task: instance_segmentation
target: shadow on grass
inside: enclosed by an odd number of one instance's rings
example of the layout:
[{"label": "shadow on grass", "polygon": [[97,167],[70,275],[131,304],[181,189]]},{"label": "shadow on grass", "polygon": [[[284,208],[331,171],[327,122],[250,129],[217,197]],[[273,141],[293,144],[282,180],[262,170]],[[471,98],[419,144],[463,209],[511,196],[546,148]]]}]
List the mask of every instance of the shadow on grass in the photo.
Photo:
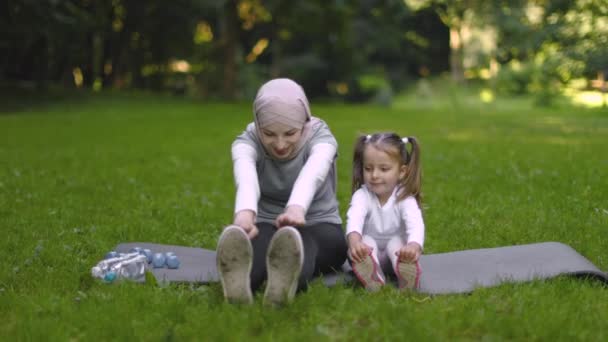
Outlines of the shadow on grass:
[{"label": "shadow on grass", "polygon": [[43,107],[65,103],[83,102],[90,98],[93,94],[88,90],[60,88],[54,87],[39,87],[28,84],[0,84],[0,115],[4,115],[27,112]]}]

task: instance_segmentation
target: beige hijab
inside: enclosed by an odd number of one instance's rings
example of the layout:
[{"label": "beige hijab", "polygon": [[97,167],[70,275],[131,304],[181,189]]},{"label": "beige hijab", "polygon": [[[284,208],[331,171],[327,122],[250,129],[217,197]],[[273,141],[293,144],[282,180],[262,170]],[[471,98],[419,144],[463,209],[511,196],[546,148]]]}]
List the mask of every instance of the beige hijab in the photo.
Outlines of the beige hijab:
[{"label": "beige hijab", "polygon": [[292,80],[284,78],[270,80],[260,87],[253,104],[254,117],[257,134],[261,138],[261,129],[269,125],[276,123],[280,123],[298,129],[302,129],[302,136],[287,159],[291,159],[299,152],[310,137],[311,133],[311,114],[308,100],[301,86]]}]

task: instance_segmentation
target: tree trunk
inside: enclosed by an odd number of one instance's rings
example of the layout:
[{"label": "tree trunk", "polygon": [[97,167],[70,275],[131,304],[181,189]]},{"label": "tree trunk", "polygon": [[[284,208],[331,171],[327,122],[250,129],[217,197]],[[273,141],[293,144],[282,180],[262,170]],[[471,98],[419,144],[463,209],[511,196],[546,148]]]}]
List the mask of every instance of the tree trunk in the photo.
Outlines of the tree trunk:
[{"label": "tree trunk", "polygon": [[237,9],[237,0],[228,0],[224,6],[222,14],[221,24],[222,30],[221,47],[223,58],[223,74],[222,93],[225,98],[232,99],[236,97],[236,84],[238,68],[236,58],[238,47],[238,37],[239,23]]},{"label": "tree trunk", "polygon": [[273,18],[273,30],[272,37],[270,41],[270,46],[272,58],[270,69],[270,74],[272,78],[277,78],[281,76],[281,53],[280,30],[280,26],[278,22],[279,18]]},{"label": "tree trunk", "polygon": [[33,70],[37,70],[35,77],[36,81],[37,89],[43,91],[47,89],[48,75],[48,60],[50,57],[49,49],[50,44],[47,37],[39,39],[40,43],[39,50],[40,54],[34,58],[38,61],[38,67]]},{"label": "tree trunk", "polygon": [[464,72],[463,59],[464,55],[463,50],[463,45],[460,25],[450,25],[450,63],[452,79],[458,83],[462,83],[464,80]]},{"label": "tree trunk", "polygon": [[605,77],[607,71],[600,71],[602,72],[598,72],[598,79],[600,83],[600,88],[602,99],[602,106],[603,108],[607,108],[608,106],[606,98],[606,94],[608,86]]},{"label": "tree trunk", "polygon": [[93,33],[92,44],[92,73],[91,77],[92,81],[92,86],[95,91],[101,90],[102,85],[103,73],[103,68],[104,46],[103,36],[101,32],[97,31],[98,32]]},{"label": "tree trunk", "polygon": [[497,81],[498,75],[500,68],[500,66],[497,60],[495,51],[494,53],[493,51],[490,58],[489,73],[490,71],[490,82],[491,88],[494,93],[496,93],[497,89]]}]

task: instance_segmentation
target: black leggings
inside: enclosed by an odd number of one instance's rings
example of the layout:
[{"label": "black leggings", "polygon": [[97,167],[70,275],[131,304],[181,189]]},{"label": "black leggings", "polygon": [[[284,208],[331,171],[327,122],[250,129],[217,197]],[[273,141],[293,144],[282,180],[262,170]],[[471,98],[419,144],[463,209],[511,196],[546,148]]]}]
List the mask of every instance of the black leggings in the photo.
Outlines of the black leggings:
[{"label": "black leggings", "polygon": [[[314,276],[336,270],[340,270],[346,259],[347,246],[341,224],[319,223],[314,225],[305,227],[296,227],[302,237],[304,249],[304,262],[298,285],[298,290],[302,290],[306,289],[308,283],[312,280]],[[270,241],[277,230],[275,226],[269,223],[256,223],[260,233],[251,241],[254,253],[251,275],[251,286],[253,291],[257,290],[267,278],[266,256]]]}]

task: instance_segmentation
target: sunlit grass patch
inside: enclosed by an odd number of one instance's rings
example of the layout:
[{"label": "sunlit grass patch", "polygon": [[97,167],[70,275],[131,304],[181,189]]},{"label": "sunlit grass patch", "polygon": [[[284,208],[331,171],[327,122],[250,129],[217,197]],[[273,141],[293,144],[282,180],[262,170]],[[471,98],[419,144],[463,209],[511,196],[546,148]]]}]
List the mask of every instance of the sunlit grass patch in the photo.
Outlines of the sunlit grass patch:
[{"label": "sunlit grass patch", "polygon": [[590,108],[597,108],[604,107],[608,106],[608,93],[603,93],[597,90],[591,91],[567,90],[566,93],[567,95],[575,104]]}]

